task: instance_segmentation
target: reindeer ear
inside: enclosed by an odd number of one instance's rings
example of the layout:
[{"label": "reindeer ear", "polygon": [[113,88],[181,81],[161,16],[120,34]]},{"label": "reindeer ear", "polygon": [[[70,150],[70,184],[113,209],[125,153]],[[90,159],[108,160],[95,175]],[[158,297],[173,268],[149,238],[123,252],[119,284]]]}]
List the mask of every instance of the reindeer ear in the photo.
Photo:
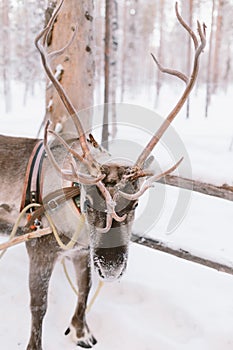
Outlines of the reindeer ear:
[{"label": "reindeer ear", "polygon": [[154,156],[151,155],[149,158],[148,157],[144,163],[143,168],[144,169],[148,169],[150,167],[154,160]]}]

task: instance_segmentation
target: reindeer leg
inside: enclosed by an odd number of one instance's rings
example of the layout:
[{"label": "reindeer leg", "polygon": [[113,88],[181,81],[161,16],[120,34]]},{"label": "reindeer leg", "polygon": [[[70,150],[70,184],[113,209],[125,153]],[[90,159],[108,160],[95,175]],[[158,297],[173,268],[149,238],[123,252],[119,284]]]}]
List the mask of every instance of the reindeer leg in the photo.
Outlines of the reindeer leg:
[{"label": "reindeer leg", "polygon": [[51,243],[51,238],[43,237],[44,238],[37,239],[30,241],[26,244],[29,257],[30,261],[29,282],[31,301],[30,303],[31,307],[31,334],[29,342],[26,350],[42,350],[41,340],[42,334],[42,325],[43,319],[47,309],[47,298],[49,282],[55,262],[57,255],[54,245],[50,247]]},{"label": "reindeer leg", "polygon": [[70,327],[66,330],[65,335],[72,333],[72,337],[78,346],[85,348],[92,348],[97,342],[96,340],[90,332],[86,322],[86,318],[85,314],[87,302],[88,295],[91,287],[91,273],[89,252],[83,250],[80,254],[72,259],[76,273],[79,292],[78,303],[74,314],[72,318]]}]

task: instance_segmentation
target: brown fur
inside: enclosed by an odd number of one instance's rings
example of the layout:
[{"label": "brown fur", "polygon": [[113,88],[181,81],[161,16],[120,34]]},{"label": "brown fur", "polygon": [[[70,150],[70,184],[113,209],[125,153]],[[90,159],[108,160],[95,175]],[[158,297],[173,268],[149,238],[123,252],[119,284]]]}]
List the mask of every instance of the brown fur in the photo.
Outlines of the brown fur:
[{"label": "brown fur", "polygon": [[[106,233],[99,233],[97,229],[105,226],[106,216],[106,202],[95,185],[81,186],[81,198],[86,207],[87,225],[83,231],[84,243],[79,240],[71,252],[66,253],[73,262],[77,277],[77,282],[79,290],[79,296],[77,306],[66,334],[72,331],[78,345],[85,347],[92,347],[96,342],[86,323],[85,313],[88,294],[91,287],[91,265],[94,265],[100,277],[105,280],[114,280],[121,277],[125,270],[127,262],[129,241],[130,241],[132,223],[134,218],[135,201],[129,201],[121,197],[117,199],[116,211],[118,215],[128,214],[123,222],[112,221],[111,229]],[[42,350],[42,323],[47,307],[47,296],[49,283],[53,268],[59,255],[64,253],[58,245],[53,235],[49,235],[39,239],[32,240],[26,243],[27,250],[30,262],[29,283],[31,298],[31,313],[32,317],[31,334],[27,350]],[[1,179],[0,206],[0,226],[4,228],[14,224],[20,205],[25,173],[29,157],[37,140],[33,139],[0,136],[1,157],[0,170]],[[129,172],[129,167],[107,161],[105,152],[99,148],[93,147],[92,151],[98,162],[102,161],[101,172],[106,175],[103,181],[113,198],[117,192],[117,185],[125,174]],[[72,213],[70,201],[60,209],[50,213],[59,230],[61,240],[66,244],[75,231],[78,222],[77,213]],[[46,157],[43,164],[43,192],[44,196],[64,185]],[[63,166],[67,153],[62,146],[55,143],[53,147],[53,152],[57,162]],[[129,193],[135,192],[138,188],[138,180],[127,184],[124,190]],[[77,140],[73,147],[78,151],[80,146]]]}]

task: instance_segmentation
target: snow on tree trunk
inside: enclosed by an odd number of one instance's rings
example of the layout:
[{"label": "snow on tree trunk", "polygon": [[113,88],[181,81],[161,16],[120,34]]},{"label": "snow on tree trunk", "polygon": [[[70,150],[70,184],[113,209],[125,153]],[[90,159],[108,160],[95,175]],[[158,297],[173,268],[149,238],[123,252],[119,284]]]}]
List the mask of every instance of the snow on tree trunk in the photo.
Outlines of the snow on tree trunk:
[{"label": "snow on tree trunk", "polygon": [[[63,54],[55,59],[53,63],[54,73],[57,74],[62,85],[77,111],[79,111],[93,106],[94,73],[93,46],[93,0],[71,0],[65,1],[55,23],[51,35],[48,49],[52,51],[57,50],[65,46],[70,40],[77,24],[78,29],[75,37],[71,45],[67,48]],[[59,97],[52,85],[48,83],[46,94],[46,99],[47,113],[55,126],[58,123],[64,124],[64,121],[67,120],[68,114]],[[89,131],[92,124],[92,117],[91,112],[85,112],[85,119],[83,120],[81,115],[84,130]]]}]

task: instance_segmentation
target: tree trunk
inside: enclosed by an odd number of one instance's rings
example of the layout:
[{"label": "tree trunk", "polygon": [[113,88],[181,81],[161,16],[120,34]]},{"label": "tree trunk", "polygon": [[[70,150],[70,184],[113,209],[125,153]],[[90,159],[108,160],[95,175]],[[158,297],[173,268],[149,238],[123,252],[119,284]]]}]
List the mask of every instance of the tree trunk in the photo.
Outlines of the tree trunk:
[{"label": "tree trunk", "polygon": [[[186,70],[188,75],[190,75],[191,63],[192,65],[191,58],[191,54],[192,46],[191,48],[192,42],[189,36],[188,37],[188,41],[187,58],[187,66]],[[187,4],[188,8],[188,24],[192,29],[193,11],[193,0],[189,0]],[[190,96],[187,100],[186,107],[186,118],[189,118],[190,114]]]},{"label": "tree trunk", "polygon": [[126,34],[127,26],[127,16],[128,8],[126,3],[125,6],[123,8],[123,26],[122,24],[124,38],[123,40],[121,54],[122,54],[121,67],[121,102],[123,102],[124,101],[126,85],[126,70],[127,48],[127,42],[126,38],[127,38]]},{"label": "tree trunk", "polygon": [[225,73],[223,77],[224,83],[224,89],[226,93],[228,88],[230,78],[231,66],[232,59],[231,54],[231,46],[230,42],[228,42],[227,53],[226,66]]},{"label": "tree trunk", "polygon": [[138,72],[138,46],[139,42],[138,33],[138,20],[139,22],[138,0],[132,0],[130,1],[126,1],[124,6],[124,10],[123,33],[122,58],[121,80],[122,90],[121,97],[121,101],[125,100],[124,99],[126,90],[133,96],[137,91],[137,90],[141,91],[140,80],[139,74],[135,74],[135,72]]},{"label": "tree trunk", "polygon": [[11,80],[10,73],[10,64],[11,52],[10,31],[9,10],[9,1],[7,0],[2,0],[2,5],[3,9],[2,16],[2,22],[4,30],[4,35],[2,44],[3,56],[3,90],[5,102],[5,111],[8,113],[11,109],[11,85],[10,78]]},{"label": "tree trunk", "polygon": [[108,148],[109,126],[108,124],[109,122],[109,102],[110,80],[110,52],[111,24],[111,10],[112,0],[106,0],[105,3],[105,45],[104,66],[104,114],[103,118],[102,139],[102,144],[107,150]]},{"label": "tree trunk", "polygon": [[206,97],[205,116],[207,119],[208,115],[208,109],[210,104],[211,98],[211,90],[210,83],[211,85],[212,68],[213,47],[213,42],[214,22],[214,17],[216,0],[213,0],[212,9],[211,23],[210,34],[209,42],[208,61],[207,69],[206,88]]},{"label": "tree trunk", "polygon": [[217,10],[218,12],[216,28],[215,39],[215,48],[214,52],[213,69],[213,85],[212,92],[215,93],[217,89],[219,81],[219,71],[220,55],[222,44],[221,46],[222,36],[223,16],[223,10],[224,0],[218,0],[218,6]]},{"label": "tree trunk", "polygon": [[118,5],[117,0],[113,0],[112,15],[111,27],[112,33],[111,38],[112,36],[111,55],[111,66],[110,64],[111,69],[110,73],[111,79],[111,105],[112,127],[112,139],[116,138],[117,130],[117,126],[116,103],[117,86],[118,68],[117,56],[118,44],[118,38],[117,34],[118,28]]},{"label": "tree trunk", "polygon": [[[75,38],[72,43],[65,51],[62,55],[53,60],[54,73],[60,74],[59,79],[68,96],[69,96],[76,110],[80,112],[82,110],[93,106],[94,75],[93,44],[93,0],[70,0],[64,2],[53,28],[48,44],[49,51],[57,50],[67,45],[70,40],[77,24],[78,28]],[[55,126],[58,123],[64,124],[69,116],[57,93],[51,84],[47,84],[46,99],[47,112],[49,112],[49,116]],[[92,123],[92,115],[91,111],[85,111],[85,117],[81,112],[80,117],[85,131],[90,131]],[[66,127],[62,129],[65,131]]]},{"label": "tree trunk", "polygon": [[[160,30],[159,28],[160,33],[159,48],[158,56],[158,60],[162,65],[163,59],[163,54],[164,36],[164,0],[160,0],[160,6],[159,10],[160,16],[159,22],[160,20]],[[157,106],[159,98],[161,86],[161,73],[159,69],[157,71],[156,94],[156,101],[155,105]]]}]

